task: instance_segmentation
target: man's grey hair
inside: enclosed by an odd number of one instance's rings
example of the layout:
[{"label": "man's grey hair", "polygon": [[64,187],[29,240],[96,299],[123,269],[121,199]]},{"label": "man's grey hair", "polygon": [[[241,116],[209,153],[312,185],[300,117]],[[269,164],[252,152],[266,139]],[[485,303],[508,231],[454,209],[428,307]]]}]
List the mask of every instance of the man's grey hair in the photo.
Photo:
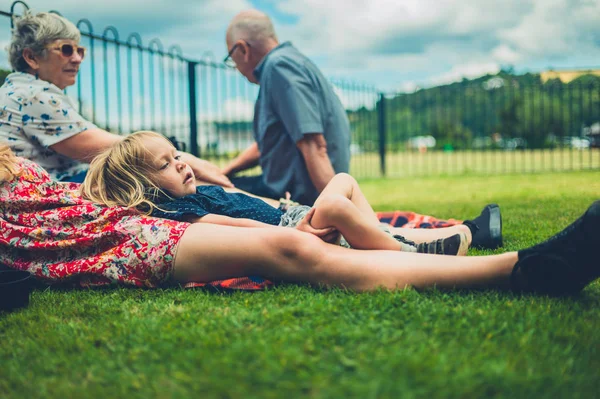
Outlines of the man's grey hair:
[{"label": "man's grey hair", "polygon": [[75,25],[63,17],[56,14],[43,12],[36,14],[26,11],[23,16],[14,18],[14,25],[11,42],[8,47],[9,61],[14,70],[21,72],[26,71],[29,67],[23,56],[23,50],[28,48],[32,50],[35,55],[46,57],[46,46],[50,43],[56,40],[73,40],[79,42],[81,36],[79,31]]},{"label": "man's grey hair", "polygon": [[232,42],[242,39],[257,45],[264,43],[269,39],[273,39],[277,42],[277,37],[272,23],[269,17],[264,13],[253,10],[249,10],[249,11],[241,13],[233,19],[227,31],[227,37]]}]

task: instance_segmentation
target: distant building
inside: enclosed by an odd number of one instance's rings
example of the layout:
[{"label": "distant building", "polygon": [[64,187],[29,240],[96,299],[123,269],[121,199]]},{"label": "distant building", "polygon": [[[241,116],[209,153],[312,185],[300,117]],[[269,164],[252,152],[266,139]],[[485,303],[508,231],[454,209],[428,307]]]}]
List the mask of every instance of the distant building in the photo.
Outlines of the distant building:
[{"label": "distant building", "polygon": [[498,89],[502,88],[505,84],[505,80],[501,78],[496,76],[489,79],[483,83],[483,88],[486,90],[491,90]]},{"label": "distant building", "polygon": [[583,75],[595,75],[600,77],[600,69],[595,70],[569,70],[553,71],[553,70],[542,72],[540,74],[541,81],[544,83],[552,79],[560,79],[564,83],[568,83]]}]

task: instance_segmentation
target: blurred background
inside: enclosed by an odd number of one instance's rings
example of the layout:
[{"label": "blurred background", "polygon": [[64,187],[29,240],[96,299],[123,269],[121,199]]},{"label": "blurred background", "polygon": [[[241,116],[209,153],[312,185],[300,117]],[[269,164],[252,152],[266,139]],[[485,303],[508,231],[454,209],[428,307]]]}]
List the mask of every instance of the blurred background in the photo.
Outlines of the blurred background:
[{"label": "blurred background", "polygon": [[[230,19],[242,9],[256,8],[271,15],[280,41],[290,41],[317,64],[330,79],[346,109],[352,126],[352,174],[358,178],[373,177],[476,173],[482,174],[591,169],[600,169],[600,4],[600,0],[464,1],[322,1],[310,0],[265,1],[137,1],[107,0],[95,3],[67,0],[0,2],[0,43],[3,50],[10,41],[11,15],[20,15],[26,9],[57,12],[74,22],[82,32],[82,45],[89,48],[76,85],[66,91],[77,103],[81,114],[105,129],[123,134],[143,129],[153,129],[177,140],[183,149],[222,164],[252,143],[253,106],[259,87],[248,83],[237,71],[226,68],[221,62],[226,54],[225,31]],[[6,51],[0,53],[0,78],[10,72]]]}]

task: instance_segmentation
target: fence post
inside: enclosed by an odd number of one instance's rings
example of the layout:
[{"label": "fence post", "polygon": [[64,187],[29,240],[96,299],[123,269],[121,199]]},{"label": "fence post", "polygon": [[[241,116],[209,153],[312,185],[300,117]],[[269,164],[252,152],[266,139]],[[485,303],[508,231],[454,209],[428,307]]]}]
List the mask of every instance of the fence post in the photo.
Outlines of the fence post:
[{"label": "fence post", "polygon": [[386,153],[386,101],[384,93],[379,93],[379,100],[377,104],[378,116],[378,131],[379,145],[380,167],[381,176],[385,176],[386,172],[386,159],[385,161]]},{"label": "fence post", "polygon": [[190,151],[192,155],[199,157],[200,153],[198,145],[198,138],[197,117],[196,106],[197,102],[196,95],[196,68],[197,62],[189,61],[187,63],[188,65],[189,103],[190,131]]}]

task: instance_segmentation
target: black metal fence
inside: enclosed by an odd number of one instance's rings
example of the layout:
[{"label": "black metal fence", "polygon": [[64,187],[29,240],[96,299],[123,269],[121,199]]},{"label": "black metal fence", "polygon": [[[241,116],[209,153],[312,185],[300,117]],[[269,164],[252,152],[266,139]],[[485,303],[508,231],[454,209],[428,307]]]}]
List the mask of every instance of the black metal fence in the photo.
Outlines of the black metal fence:
[{"label": "black metal fence", "polygon": [[[462,173],[517,173],[530,171],[600,169],[600,152],[597,148],[600,135],[600,77],[586,76],[566,84],[556,80],[542,83],[538,75],[500,74],[439,87],[418,90],[412,93],[382,93],[373,87],[353,82],[333,80],[332,84],[346,107],[352,130],[352,158],[351,173],[358,177],[397,176]],[[136,32],[123,37],[113,25],[95,31],[91,21],[82,18],[76,24],[82,34],[82,44],[88,48],[87,58],[81,66],[77,84],[66,92],[78,101],[80,113],[101,127],[122,134],[140,130],[154,130],[180,141],[188,151],[219,163],[225,163],[253,142],[252,128],[253,104],[259,88],[250,84],[236,71],[227,68],[208,54],[198,59],[186,58],[177,44],[166,48],[158,38],[145,42]],[[20,15],[27,6],[23,1],[15,1],[9,11],[0,11],[3,29],[8,44],[12,14]]]},{"label": "black metal fence", "polygon": [[[504,173],[554,170],[597,169],[600,165],[600,77],[588,76],[566,83],[557,80],[541,82],[538,75],[515,76],[506,72],[495,76],[407,93],[381,97],[378,103],[380,124],[379,148],[384,147],[386,155],[386,170],[400,175],[449,174],[469,172]],[[363,147],[374,145],[358,142]],[[371,128],[357,126],[358,130]]]}]

